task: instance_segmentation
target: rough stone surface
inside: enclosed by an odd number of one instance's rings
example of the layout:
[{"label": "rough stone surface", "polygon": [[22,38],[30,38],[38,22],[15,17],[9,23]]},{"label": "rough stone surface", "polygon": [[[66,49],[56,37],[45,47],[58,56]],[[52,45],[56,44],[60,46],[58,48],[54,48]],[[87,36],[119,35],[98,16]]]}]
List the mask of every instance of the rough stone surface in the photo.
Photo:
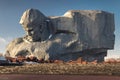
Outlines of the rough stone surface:
[{"label": "rough stone surface", "polygon": [[20,55],[26,56],[31,54],[35,56],[40,59],[42,58],[46,60],[49,59],[60,59],[66,61],[70,60],[74,60],[78,58],[79,57],[83,57],[84,60],[91,61],[95,60],[102,61],[104,60],[104,56],[106,56],[108,48],[109,49],[113,49],[114,47],[114,38],[115,40],[114,31],[114,26],[115,28],[114,21],[114,16],[112,13],[104,12],[106,11],[92,10],[72,10],[67,12],[62,16],[58,16],[48,17],[44,16],[41,12],[35,9],[29,9],[23,13],[23,15],[21,18],[20,23],[23,27],[26,32],[26,36],[21,38],[16,39],[14,40],[7,46],[5,55],[8,56],[14,57]]},{"label": "rough stone surface", "polygon": [[46,17],[39,11],[35,9],[28,9],[28,10],[24,12],[22,17],[21,18],[20,23],[23,27],[26,32],[26,37],[25,35],[24,39],[31,42],[38,41],[43,41],[47,39],[49,35],[50,34],[48,30],[50,30],[48,28],[47,21],[47,17]]}]

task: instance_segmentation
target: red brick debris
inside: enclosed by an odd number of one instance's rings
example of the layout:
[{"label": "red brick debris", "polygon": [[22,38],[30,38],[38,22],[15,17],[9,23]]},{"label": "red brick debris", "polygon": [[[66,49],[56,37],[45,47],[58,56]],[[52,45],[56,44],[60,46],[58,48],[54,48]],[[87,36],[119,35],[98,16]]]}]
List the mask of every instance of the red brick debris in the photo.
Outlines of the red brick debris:
[{"label": "red brick debris", "polygon": [[[89,64],[87,63],[97,64],[98,62],[99,61],[95,60],[91,62],[87,62],[86,60],[82,60],[82,58],[81,57],[76,60],[70,60],[66,62],[65,62],[61,60],[49,60],[45,61],[44,59],[37,59],[37,57],[32,56],[26,57],[22,56],[18,56],[15,58],[9,57],[5,57],[8,61],[16,63],[17,62],[21,62],[21,63],[26,61],[29,62],[30,61],[40,63],[58,63],[56,64],[61,63],[68,63],[73,64],[77,63],[82,64]],[[120,63],[120,60],[110,59],[107,60],[102,63]]]},{"label": "red brick debris", "polygon": [[72,64],[76,63],[83,64],[89,64],[87,63],[97,64],[97,60],[91,61],[93,62],[89,62],[82,60],[82,58],[81,57],[76,60],[72,60],[65,62],[61,60],[49,60],[45,61],[44,59],[37,59],[36,57],[32,56],[27,57],[21,56],[19,56],[15,58],[10,57],[6,57],[7,60],[11,62],[15,62],[13,63],[17,62],[21,62],[28,61],[29,62],[30,61],[40,63],[58,63],[56,64],[61,63],[68,63]]}]

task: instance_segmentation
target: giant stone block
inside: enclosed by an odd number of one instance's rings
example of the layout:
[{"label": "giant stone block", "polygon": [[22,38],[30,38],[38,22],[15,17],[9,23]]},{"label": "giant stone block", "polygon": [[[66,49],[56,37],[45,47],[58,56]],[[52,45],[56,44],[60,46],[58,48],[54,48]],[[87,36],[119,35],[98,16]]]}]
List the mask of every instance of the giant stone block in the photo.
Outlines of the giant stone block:
[{"label": "giant stone block", "polygon": [[115,28],[114,21],[114,14],[103,11],[95,10],[71,10],[67,12],[62,16],[55,16],[47,17],[44,15],[39,11],[35,9],[29,9],[24,12],[22,17],[21,18],[20,23],[23,27],[26,32],[26,34],[25,36],[14,40],[7,46],[5,55],[8,56],[15,57],[20,55],[24,56],[33,55],[40,59],[42,58],[46,60],[51,59],[53,60],[58,59],[66,61],[71,60],[75,60],[80,57],[81,57],[85,60],[90,61],[97,60],[100,62],[104,60],[104,56],[108,55],[107,54],[107,50],[115,48],[114,47],[114,41],[115,37],[114,32]]}]

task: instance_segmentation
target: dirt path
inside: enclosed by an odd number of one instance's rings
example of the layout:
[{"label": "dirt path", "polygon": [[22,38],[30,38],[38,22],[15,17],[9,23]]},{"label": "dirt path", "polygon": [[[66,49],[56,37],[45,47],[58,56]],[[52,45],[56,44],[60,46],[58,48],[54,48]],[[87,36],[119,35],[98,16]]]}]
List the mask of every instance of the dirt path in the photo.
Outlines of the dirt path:
[{"label": "dirt path", "polygon": [[1,74],[0,76],[0,80],[120,80],[120,76],[95,76],[85,75],[87,76],[83,75],[85,76],[75,75],[37,75],[27,74],[29,75],[23,74]]}]

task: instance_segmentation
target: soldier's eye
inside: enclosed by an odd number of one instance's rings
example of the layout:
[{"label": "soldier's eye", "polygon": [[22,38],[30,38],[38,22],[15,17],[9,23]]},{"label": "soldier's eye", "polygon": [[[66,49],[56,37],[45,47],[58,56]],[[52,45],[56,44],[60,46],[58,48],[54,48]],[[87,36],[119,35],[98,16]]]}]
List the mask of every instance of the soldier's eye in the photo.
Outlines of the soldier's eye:
[{"label": "soldier's eye", "polygon": [[32,29],[27,30],[30,32],[34,30]]}]

